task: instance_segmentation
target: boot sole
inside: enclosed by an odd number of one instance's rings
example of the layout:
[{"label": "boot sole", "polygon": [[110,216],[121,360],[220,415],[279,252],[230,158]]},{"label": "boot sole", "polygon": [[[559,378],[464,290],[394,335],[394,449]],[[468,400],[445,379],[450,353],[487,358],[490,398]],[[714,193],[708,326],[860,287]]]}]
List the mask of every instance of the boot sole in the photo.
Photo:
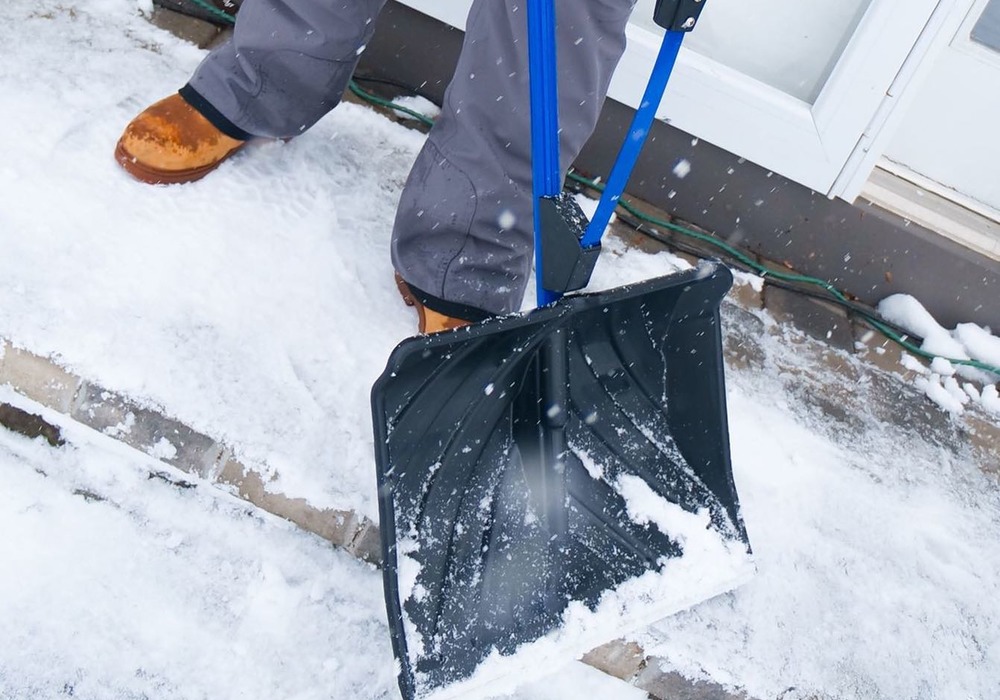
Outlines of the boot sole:
[{"label": "boot sole", "polygon": [[173,171],[166,171],[146,166],[139,162],[126,151],[120,139],[115,148],[115,158],[119,165],[130,175],[141,182],[154,185],[161,184],[183,184],[199,180],[217,168],[240,149],[243,145],[237,146],[216,162],[195,168]]},{"label": "boot sole", "polygon": [[397,288],[405,305],[415,308],[418,314],[418,332],[425,333],[426,321],[424,309],[423,305],[419,303],[413,295],[408,286],[399,273],[397,271],[394,276]]},{"label": "boot sole", "polygon": [[394,277],[397,288],[404,302],[408,306],[416,306],[416,301],[411,292],[408,286],[399,273],[395,273]]},{"label": "boot sole", "polygon": [[[416,309],[418,316],[418,332],[422,334],[447,332],[473,324],[473,322],[455,318],[448,317],[428,309],[414,296],[408,285],[397,271],[394,276],[397,288],[405,304]],[[439,317],[445,320],[444,327],[428,331],[428,310],[435,318]]]}]

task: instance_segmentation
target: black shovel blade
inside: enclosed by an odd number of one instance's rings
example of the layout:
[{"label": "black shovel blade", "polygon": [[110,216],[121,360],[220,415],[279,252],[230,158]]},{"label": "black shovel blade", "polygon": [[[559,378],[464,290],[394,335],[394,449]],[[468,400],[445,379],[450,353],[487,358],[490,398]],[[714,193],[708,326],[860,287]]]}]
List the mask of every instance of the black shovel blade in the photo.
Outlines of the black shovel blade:
[{"label": "black shovel blade", "polygon": [[[595,646],[618,634],[596,624],[601,638],[563,636],[569,615],[594,614],[633,629],[734,587],[748,576],[750,550],[732,477],[726,417],[719,306],[733,279],[726,267],[710,264],[695,270],[600,293],[575,296],[520,317],[496,319],[458,331],[408,339],[397,347],[372,391],[386,600],[403,698],[452,697],[454,689],[488,682],[490,674],[517,672],[543,655],[539,640],[557,637]],[[502,661],[524,656],[530,656],[504,668]]]}]

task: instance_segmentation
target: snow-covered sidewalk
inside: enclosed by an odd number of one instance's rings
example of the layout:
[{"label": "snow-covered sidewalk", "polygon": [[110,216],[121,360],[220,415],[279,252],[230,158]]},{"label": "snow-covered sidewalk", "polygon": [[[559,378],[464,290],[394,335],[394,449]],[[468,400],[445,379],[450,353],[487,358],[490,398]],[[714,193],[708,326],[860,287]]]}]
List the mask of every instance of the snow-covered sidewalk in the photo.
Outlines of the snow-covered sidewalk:
[{"label": "snow-covered sidewalk", "polygon": [[[393,346],[415,326],[392,284],[387,245],[396,197],[423,137],[358,106],[344,104],[299,139],[251,146],[200,184],[152,188],[132,181],[113,163],[112,148],[123,126],[142,107],[182,85],[202,53],[150,26],[126,0],[37,0],[0,5],[0,153],[0,336],[226,444],[269,477],[275,490],[326,507],[376,516],[368,391]],[[640,641],[670,669],[744,689],[752,698],[921,699],[1000,698],[1000,497],[971,450],[902,428],[858,409],[849,423],[834,423],[802,401],[795,364],[809,361],[775,334],[765,339],[768,362],[728,374],[734,471],[760,572],[752,584],[651,628]],[[0,432],[0,520],[6,532],[0,558],[0,615],[15,632],[0,640],[0,699],[67,694],[89,698],[394,697],[378,574],[315,539],[226,496],[146,481],[147,462],[82,432],[61,451]],[[593,281],[600,288],[670,272],[681,262],[667,255],[647,255],[610,241]],[[632,690],[578,690],[591,673],[576,668],[564,679],[526,692],[525,697],[631,697]]]}]

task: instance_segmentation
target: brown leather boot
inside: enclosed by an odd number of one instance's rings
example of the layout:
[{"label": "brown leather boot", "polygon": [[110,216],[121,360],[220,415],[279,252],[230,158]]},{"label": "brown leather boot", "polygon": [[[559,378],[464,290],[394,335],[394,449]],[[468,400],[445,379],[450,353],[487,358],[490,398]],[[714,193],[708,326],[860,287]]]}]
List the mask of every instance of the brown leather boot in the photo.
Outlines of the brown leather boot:
[{"label": "brown leather boot", "polygon": [[116,147],[115,156],[119,164],[136,179],[149,184],[171,184],[192,182],[205,176],[243,146],[247,142],[232,138],[221,132],[177,93],[154,104],[141,113],[127,126]]},{"label": "brown leather boot", "polygon": [[413,295],[409,287],[400,275],[396,272],[395,277],[396,284],[405,304],[416,308],[418,315],[418,331],[423,334],[428,334],[451,330],[471,325],[470,321],[444,315],[426,307]]}]

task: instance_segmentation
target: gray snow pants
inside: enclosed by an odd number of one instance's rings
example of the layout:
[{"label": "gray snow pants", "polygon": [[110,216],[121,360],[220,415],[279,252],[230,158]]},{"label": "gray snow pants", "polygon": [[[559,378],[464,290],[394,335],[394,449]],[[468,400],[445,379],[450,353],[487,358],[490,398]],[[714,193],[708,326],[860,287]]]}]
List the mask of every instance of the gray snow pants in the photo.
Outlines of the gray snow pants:
[{"label": "gray snow pants", "polygon": [[[392,264],[430,309],[469,320],[518,310],[525,291],[533,251],[526,0],[475,0],[468,18],[465,39],[455,75],[446,92],[443,109],[411,171],[399,204],[392,237]],[[246,135],[288,137],[302,133],[337,104],[374,29],[375,20],[385,0],[246,0],[240,11],[232,40],[206,57],[185,89],[203,98],[202,108]],[[611,77],[625,47],[625,28],[634,0],[556,0],[562,164],[565,173],[595,128]]]}]

